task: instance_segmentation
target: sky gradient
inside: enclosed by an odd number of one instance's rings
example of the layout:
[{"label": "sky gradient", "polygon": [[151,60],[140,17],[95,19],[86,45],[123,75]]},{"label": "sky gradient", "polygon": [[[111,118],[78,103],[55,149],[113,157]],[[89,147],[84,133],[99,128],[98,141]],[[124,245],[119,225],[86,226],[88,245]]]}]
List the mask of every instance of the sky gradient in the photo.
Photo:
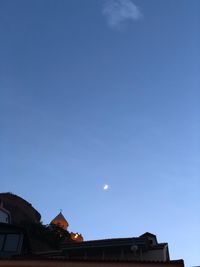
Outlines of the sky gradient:
[{"label": "sky gradient", "polygon": [[[42,214],[42,221],[46,224],[62,209],[70,225],[69,230],[81,232],[86,240],[104,238],[137,236],[147,231],[154,233],[160,242],[168,242],[172,259],[184,258],[186,266],[199,265],[200,213],[200,63],[200,1],[196,0],[124,0],[119,1],[89,0],[0,0],[0,191],[18,194],[29,201]],[[110,185],[107,191],[102,190],[105,184]]]}]

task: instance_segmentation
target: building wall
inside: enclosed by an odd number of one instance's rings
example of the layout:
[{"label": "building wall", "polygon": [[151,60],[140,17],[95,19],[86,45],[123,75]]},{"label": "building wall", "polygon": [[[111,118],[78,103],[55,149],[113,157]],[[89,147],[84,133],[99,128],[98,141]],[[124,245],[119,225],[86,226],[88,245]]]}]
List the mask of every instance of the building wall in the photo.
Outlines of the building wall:
[{"label": "building wall", "polygon": [[0,209],[0,222],[3,223],[9,223],[9,215],[7,213]]},{"label": "building wall", "polygon": [[184,267],[184,265],[183,261],[164,263],[155,263],[129,262],[79,262],[61,261],[63,260],[59,261],[53,260],[55,261],[49,260],[36,260],[38,261],[30,260],[26,260],[20,261],[22,260],[13,261],[15,260],[10,260],[4,261],[0,260],[0,267],[52,267],[88,267],[116,267],[167,267]]},{"label": "building wall", "polygon": [[140,250],[132,251],[131,246],[128,246],[124,247],[105,247],[101,248],[97,247],[81,249],[80,250],[76,249],[71,249],[71,250],[66,248],[64,251],[64,255],[69,259],[77,260],[77,259],[98,260],[129,260],[133,260],[160,261],[164,261],[162,262],[169,260],[167,257],[165,248],[157,249],[153,249],[144,251]]},{"label": "building wall", "polygon": [[166,257],[165,255],[166,251],[164,249],[161,249],[157,250],[149,250],[145,253],[143,255],[143,260],[147,260],[152,261],[150,260],[157,261],[166,261]]}]

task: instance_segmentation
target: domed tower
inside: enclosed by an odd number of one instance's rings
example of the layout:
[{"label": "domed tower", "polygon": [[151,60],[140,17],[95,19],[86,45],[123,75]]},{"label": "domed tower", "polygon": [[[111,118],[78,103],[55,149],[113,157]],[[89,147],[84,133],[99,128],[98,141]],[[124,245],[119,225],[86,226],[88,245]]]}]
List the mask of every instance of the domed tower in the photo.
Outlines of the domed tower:
[{"label": "domed tower", "polygon": [[68,230],[67,229],[69,225],[67,221],[63,215],[61,211],[50,223],[51,224],[56,225],[64,229],[64,230]]}]

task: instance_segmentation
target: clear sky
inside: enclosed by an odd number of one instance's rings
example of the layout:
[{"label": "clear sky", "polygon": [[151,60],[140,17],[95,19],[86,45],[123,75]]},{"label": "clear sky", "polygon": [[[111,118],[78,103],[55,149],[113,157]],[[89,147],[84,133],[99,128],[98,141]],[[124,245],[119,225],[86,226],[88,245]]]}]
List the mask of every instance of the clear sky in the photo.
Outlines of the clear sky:
[{"label": "clear sky", "polygon": [[[69,230],[81,232],[86,240],[104,238],[137,236],[147,231],[157,234],[159,242],[168,242],[172,259],[183,258],[187,266],[200,265],[199,242],[200,236],[200,71],[200,0],[194,0],[52,0],[0,0],[0,191],[5,192],[9,191],[19,195],[28,200],[42,214],[42,221],[46,224],[62,209],[70,225]],[[105,184],[109,185],[108,190],[102,190]]]}]

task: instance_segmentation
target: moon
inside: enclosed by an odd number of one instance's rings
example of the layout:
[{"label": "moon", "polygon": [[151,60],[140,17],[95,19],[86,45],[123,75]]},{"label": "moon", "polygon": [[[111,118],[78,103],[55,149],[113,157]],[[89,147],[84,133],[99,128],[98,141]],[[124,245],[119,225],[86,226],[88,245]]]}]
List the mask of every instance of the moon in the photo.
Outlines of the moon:
[{"label": "moon", "polygon": [[109,189],[109,185],[107,184],[106,183],[103,187],[103,190],[106,191]]}]

